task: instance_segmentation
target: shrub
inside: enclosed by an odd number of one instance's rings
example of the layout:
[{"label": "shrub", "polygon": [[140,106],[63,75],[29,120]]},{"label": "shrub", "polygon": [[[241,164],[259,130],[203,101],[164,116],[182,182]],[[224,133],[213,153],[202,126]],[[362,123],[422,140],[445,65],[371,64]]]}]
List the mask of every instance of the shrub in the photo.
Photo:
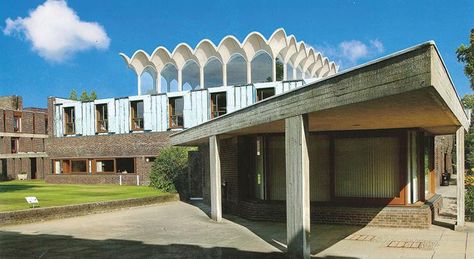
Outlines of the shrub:
[{"label": "shrub", "polygon": [[474,222],[474,185],[469,185],[467,186],[466,187],[465,206],[465,212],[467,220]]},{"label": "shrub", "polygon": [[187,187],[187,177],[188,155],[189,148],[179,147],[169,147],[162,150],[153,163],[150,174],[150,186],[160,189],[167,192],[178,192],[182,194],[185,194]]}]

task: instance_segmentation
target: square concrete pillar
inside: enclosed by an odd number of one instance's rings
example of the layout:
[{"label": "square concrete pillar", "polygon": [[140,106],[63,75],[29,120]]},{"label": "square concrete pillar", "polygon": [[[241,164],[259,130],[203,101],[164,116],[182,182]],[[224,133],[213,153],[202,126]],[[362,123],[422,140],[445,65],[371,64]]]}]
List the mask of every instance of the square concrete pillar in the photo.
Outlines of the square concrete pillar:
[{"label": "square concrete pillar", "polygon": [[464,226],[465,218],[465,188],[464,184],[465,180],[465,173],[464,144],[464,140],[465,132],[463,127],[460,127],[456,133],[456,166],[457,174],[456,178],[457,186],[457,215],[456,228],[461,230]]},{"label": "square concrete pillar", "polygon": [[216,135],[209,138],[209,145],[210,151],[209,149],[210,159],[210,180],[211,188],[210,186],[211,192],[210,194],[211,198],[211,218],[219,223],[222,219],[222,213],[221,190],[221,167],[219,147],[219,141]]},{"label": "square concrete pillar", "polygon": [[287,250],[290,258],[310,258],[310,247],[309,243],[310,231],[310,212],[309,169],[308,141],[309,137],[308,132],[308,120],[307,115],[299,115],[285,119],[285,146],[286,168],[286,198],[287,220]]}]

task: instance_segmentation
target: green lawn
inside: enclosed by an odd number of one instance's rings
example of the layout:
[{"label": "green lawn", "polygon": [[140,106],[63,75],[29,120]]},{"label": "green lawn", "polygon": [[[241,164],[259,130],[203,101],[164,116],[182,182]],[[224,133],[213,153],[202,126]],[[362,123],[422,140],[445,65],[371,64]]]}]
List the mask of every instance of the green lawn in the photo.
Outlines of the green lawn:
[{"label": "green lawn", "polygon": [[26,209],[30,208],[25,199],[26,196],[34,196],[38,198],[40,207],[46,207],[86,203],[102,201],[118,200],[122,199],[147,197],[168,194],[159,190],[150,187],[142,186],[97,185],[82,185],[60,184],[48,184],[43,181],[35,180],[30,181],[14,181],[0,182],[0,211],[9,211]]}]

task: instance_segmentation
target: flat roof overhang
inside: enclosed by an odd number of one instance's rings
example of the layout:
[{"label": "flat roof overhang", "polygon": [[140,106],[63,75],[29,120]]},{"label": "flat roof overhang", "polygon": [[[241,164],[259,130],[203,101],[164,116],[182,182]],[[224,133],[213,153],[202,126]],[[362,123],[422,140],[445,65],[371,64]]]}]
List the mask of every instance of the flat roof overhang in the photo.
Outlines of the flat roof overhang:
[{"label": "flat roof overhang", "polygon": [[215,135],[223,137],[262,133],[284,133],[284,119],[301,114],[308,114],[309,122],[309,130],[313,132],[355,130],[410,128],[421,128],[435,135],[455,133],[459,127],[469,128],[469,120],[463,108],[450,77],[434,43],[427,42],[323,79],[313,83],[273,97],[172,135],[171,145],[195,145],[207,142],[208,137]]}]

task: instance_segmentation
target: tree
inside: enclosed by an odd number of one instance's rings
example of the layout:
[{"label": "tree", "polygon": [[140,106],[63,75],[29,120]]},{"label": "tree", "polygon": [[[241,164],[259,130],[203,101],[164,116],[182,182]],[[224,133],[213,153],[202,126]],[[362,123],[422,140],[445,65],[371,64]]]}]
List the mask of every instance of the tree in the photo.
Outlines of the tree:
[{"label": "tree", "polygon": [[75,89],[72,89],[70,93],[69,99],[72,100],[77,100],[77,93]]},{"label": "tree", "polygon": [[279,58],[276,58],[276,81],[282,81],[284,76],[284,66],[282,62]]},{"label": "tree", "polygon": [[84,90],[83,90],[80,97],[80,101],[86,102],[89,101],[89,97],[86,91]]},{"label": "tree", "polygon": [[93,101],[97,99],[97,95],[95,91],[93,90],[92,90],[89,96],[89,101]]},{"label": "tree", "polygon": [[150,178],[150,186],[160,189],[167,192],[175,192],[177,191],[182,194],[186,191],[187,184],[186,183],[186,177],[188,162],[188,148],[180,147],[169,147],[161,150],[154,162],[151,169]]},{"label": "tree", "polygon": [[[468,169],[474,168],[474,124],[471,123],[469,130],[465,137],[465,164],[466,168],[470,168]],[[463,106],[467,109],[474,109],[474,94],[466,94],[462,99]]]},{"label": "tree", "polygon": [[474,90],[474,28],[472,28],[470,34],[469,41],[469,45],[467,46],[463,44],[456,50],[456,53],[458,61],[464,64],[464,71],[465,75],[469,78],[471,88]]}]

